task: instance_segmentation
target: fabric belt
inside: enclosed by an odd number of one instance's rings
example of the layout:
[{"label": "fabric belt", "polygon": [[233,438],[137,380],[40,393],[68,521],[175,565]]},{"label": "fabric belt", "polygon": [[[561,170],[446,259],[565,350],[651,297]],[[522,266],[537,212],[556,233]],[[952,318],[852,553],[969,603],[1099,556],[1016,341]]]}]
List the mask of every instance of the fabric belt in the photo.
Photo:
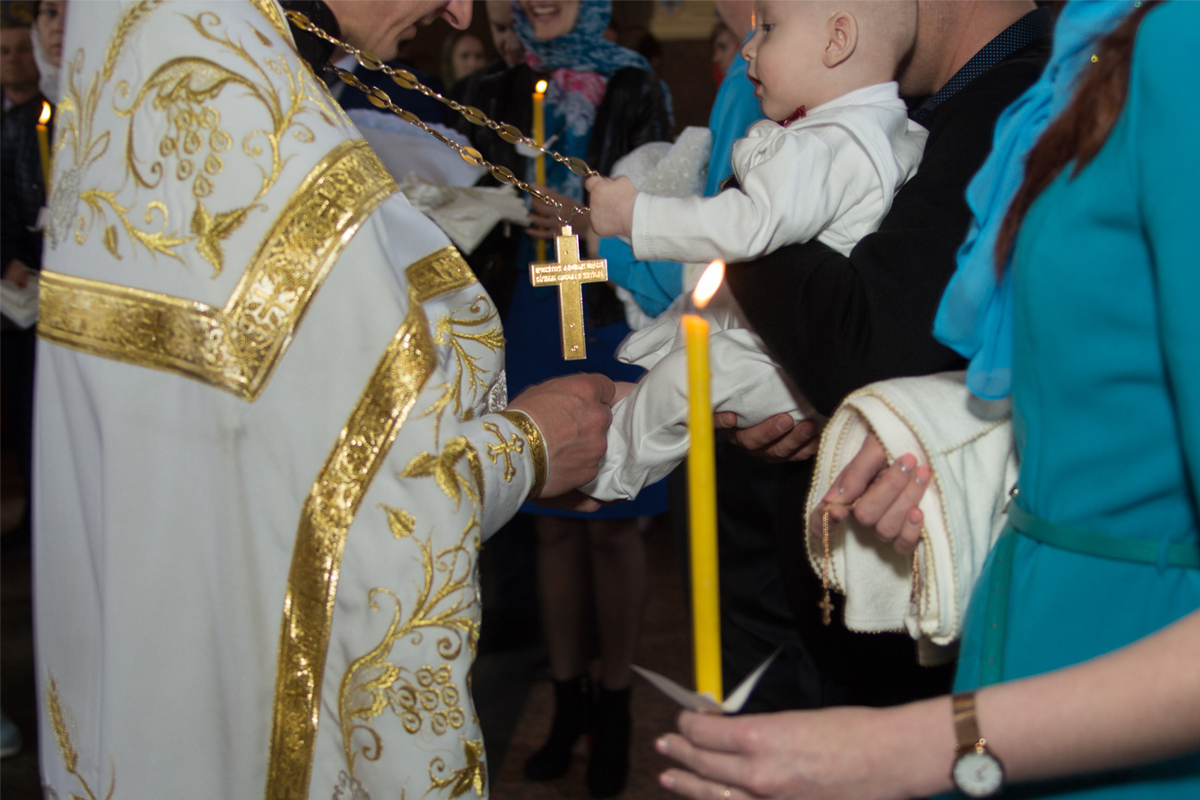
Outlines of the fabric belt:
[{"label": "fabric belt", "polygon": [[1008,605],[1014,551],[1019,534],[1059,549],[1102,558],[1167,567],[1200,569],[1200,544],[1178,543],[1169,545],[1151,540],[1102,535],[1055,524],[1030,514],[1014,500],[1008,507],[1008,525],[995,546],[995,554],[986,597],[984,617],[985,627],[982,639],[981,686],[1001,682],[1002,675]]}]

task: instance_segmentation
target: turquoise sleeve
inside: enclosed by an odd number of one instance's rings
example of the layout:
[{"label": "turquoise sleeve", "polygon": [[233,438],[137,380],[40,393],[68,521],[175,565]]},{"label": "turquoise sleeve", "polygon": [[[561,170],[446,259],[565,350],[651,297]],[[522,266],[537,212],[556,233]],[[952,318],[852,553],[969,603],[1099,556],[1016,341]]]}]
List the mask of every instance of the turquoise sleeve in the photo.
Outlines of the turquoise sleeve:
[{"label": "turquoise sleeve", "polygon": [[1169,3],[1149,14],[1141,27],[1130,79],[1130,120],[1133,125],[1143,222],[1155,274],[1163,355],[1180,431],[1182,452],[1190,478],[1193,498],[1200,497],[1200,313],[1196,310],[1200,291],[1200,248],[1196,245],[1200,224],[1200,84],[1195,71],[1195,35],[1200,29],[1200,3]]},{"label": "turquoise sleeve", "polygon": [[666,261],[649,262],[636,259],[629,244],[615,238],[603,238],[599,247],[599,257],[607,259],[609,280],[631,292],[641,309],[650,316],[656,316],[666,309],[682,291],[682,265],[676,262]]}]

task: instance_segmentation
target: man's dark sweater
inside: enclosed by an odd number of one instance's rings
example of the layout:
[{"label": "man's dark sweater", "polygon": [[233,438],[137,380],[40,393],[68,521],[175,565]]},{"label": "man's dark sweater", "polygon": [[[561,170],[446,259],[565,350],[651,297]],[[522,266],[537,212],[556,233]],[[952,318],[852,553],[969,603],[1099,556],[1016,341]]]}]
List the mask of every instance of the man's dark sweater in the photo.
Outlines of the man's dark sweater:
[{"label": "man's dark sweater", "polygon": [[[971,221],[964,190],[991,150],[994,124],[1000,113],[1037,79],[1049,54],[1049,12],[1039,9],[995,39],[935,97],[914,103],[914,117],[931,131],[919,172],[901,189],[879,230],[863,239],[847,258],[818,242],[787,246],[759,259],[729,267],[726,279],[745,313],[774,356],[820,413],[830,414],[847,394],[875,380],[963,368],[963,358],[934,340],[931,327],[940,297],[955,267],[955,256]],[[808,563],[803,536],[803,511],[811,476],[811,462],[778,467],[775,477],[775,500],[768,514],[774,521],[776,545],[789,599],[807,658],[799,676],[804,705],[862,704],[885,705],[946,692],[952,677],[951,667],[928,669],[916,665],[914,644],[906,634],[853,634],[845,629],[838,612],[831,627],[819,623],[820,582]],[[1022,32],[1029,43],[990,66],[981,57],[1017,34]]]}]

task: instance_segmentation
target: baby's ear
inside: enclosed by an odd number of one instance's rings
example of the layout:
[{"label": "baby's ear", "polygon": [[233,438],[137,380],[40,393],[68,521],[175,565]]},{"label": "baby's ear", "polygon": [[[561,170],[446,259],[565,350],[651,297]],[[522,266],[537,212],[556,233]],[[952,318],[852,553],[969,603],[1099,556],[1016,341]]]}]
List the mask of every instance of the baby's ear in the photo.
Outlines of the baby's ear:
[{"label": "baby's ear", "polygon": [[827,35],[827,43],[822,59],[825,66],[830,68],[834,67],[848,59],[855,49],[857,44],[858,32],[856,20],[852,14],[846,11],[838,11],[830,17],[826,25]]}]

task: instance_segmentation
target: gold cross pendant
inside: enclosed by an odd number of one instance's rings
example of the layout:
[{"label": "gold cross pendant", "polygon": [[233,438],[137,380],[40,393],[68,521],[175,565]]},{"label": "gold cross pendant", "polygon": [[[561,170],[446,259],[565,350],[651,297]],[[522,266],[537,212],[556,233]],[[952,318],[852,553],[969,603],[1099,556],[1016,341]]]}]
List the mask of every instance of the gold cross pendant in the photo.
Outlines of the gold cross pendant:
[{"label": "gold cross pendant", "polygon": [[557,261],[547,262],[534,262],[530,264],[530,278],[533,286],[557,286],[559,290],[562,347],[564,360],[578,360],[586,358],[582,296],[582,284],[608,281],[607,263],[605,259],[581,260],[579,256],[579,241],[569,225],[564,225],[555,240]]}]

